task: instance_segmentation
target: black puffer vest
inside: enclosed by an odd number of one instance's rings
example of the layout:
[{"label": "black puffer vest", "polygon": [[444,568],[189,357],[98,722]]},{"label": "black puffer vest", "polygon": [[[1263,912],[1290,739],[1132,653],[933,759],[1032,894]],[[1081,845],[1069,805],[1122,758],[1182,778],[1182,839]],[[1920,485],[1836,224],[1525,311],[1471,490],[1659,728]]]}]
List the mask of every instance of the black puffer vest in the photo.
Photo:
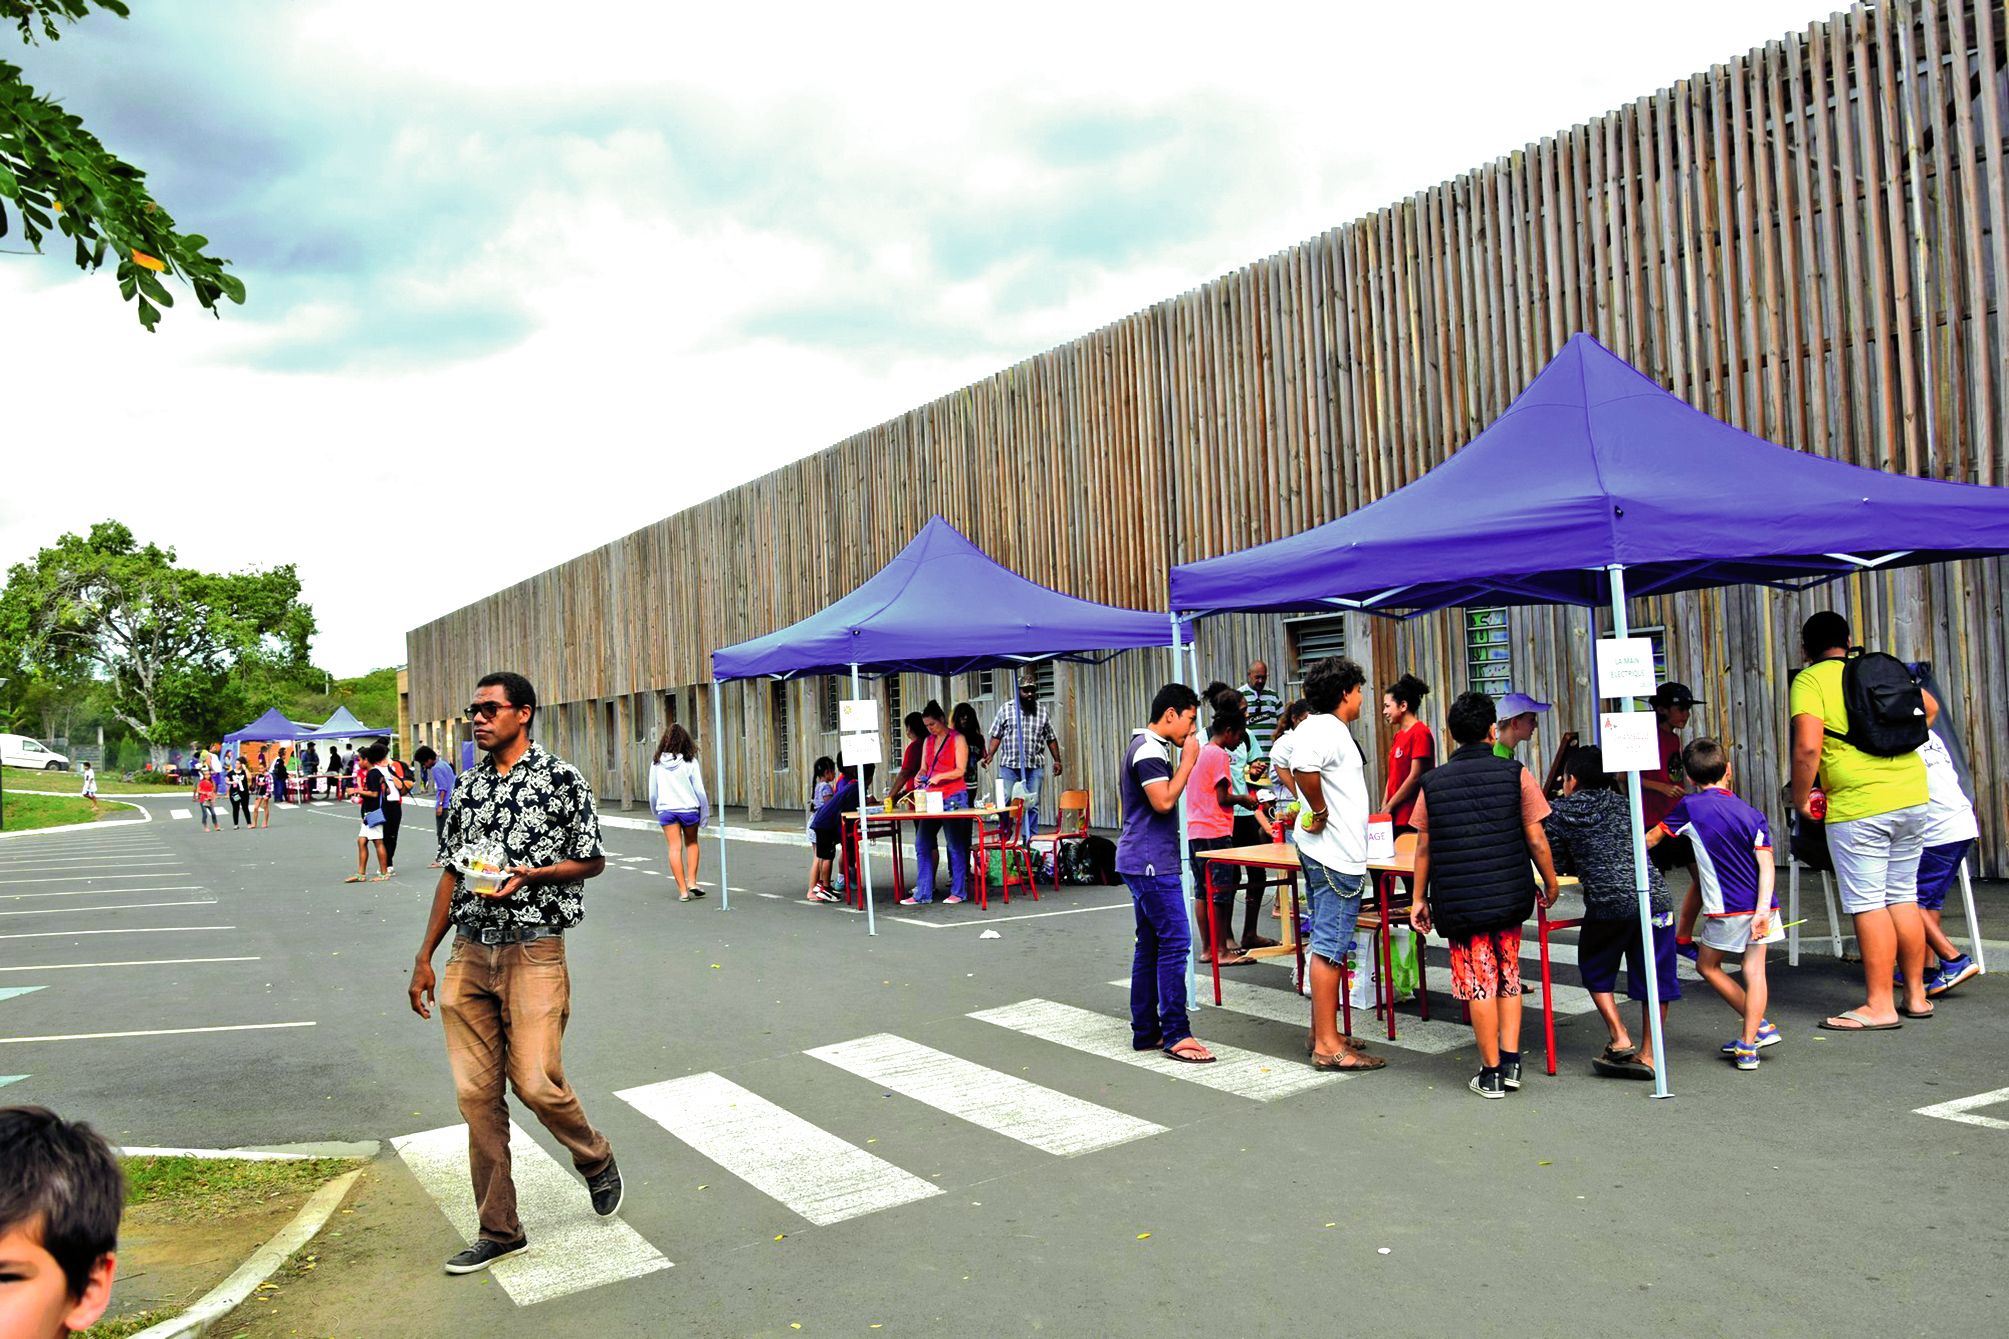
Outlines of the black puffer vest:
[{"label": "black puffer vest", "polygon": [[1487,743],[1463,746],[1423,778],[1429,841],[1429,903],[1434,924],[1446,938],[1459,938],[1520,925],[1532,914],[1536,891],[1521,815],[1521,762],[1496,756]]}]

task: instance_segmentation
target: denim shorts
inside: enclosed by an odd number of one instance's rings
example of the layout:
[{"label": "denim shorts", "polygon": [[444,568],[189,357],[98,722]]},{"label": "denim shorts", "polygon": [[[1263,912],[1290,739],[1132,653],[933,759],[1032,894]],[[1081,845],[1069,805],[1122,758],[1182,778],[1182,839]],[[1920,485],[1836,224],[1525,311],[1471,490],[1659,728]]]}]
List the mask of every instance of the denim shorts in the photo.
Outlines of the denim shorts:
[{"label": "denim shorts", "polygon": [[1345,874],[1324,866],[1299,850],[1299,860],[1308,895],[1310,918],[1309,945],[1312,953],[1338,966],[1352,949],[1356,924],[1361,910],[1366,874]]},{"label": "denim shorts", "polygon": [[1921,855],[1916,881],[1917,902],[1921,910],[1941,911],[1950,888],[1955,884],[1960,866],[1975,844],[1971,839],[1925,848]]}]

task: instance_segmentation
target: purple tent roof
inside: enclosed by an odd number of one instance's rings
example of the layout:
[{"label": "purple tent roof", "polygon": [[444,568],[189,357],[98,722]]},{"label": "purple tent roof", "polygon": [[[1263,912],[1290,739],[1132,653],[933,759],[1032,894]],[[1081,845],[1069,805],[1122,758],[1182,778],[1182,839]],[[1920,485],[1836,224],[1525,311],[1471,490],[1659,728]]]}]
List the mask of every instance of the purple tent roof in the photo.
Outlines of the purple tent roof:
[{"label": "purple tent roof", "polygon": [[1167,615],[1106,606],[1060,594],[1001,567],[940,516],[934,517],[887,566],[848,595],[813,616],[761,637],[713,652],[715,680],[845,674],[855,662],[862,671],[949,674],[1053,658],[1086,659],[1088,652],[1170,647],[1172,628]]},{"label": "purple tent roof", "polygon": [[300,725],[287,718],[276,708],[272,708],[252,723],[226,735],[223,740],[228,743],[251,742],[278,742],[295,740],[310,732],[313,727]]},{"label": "purple tent roof", "polygon": [[1185,612],[1346,608],[1414,614],[1463,604],[1604,603],[1607,565],[1623,564],[1631,596],[1730,584],[1809,585],[1858,570],[2009,553],[2009,490],[1888,474],[1773,445],[1692,408],[1586,334],[1576,333],[1498,420],[1422,478],[1346,516],[1306,532],[1221,557],[1174,567],[1169,578],[1173,607]]}]

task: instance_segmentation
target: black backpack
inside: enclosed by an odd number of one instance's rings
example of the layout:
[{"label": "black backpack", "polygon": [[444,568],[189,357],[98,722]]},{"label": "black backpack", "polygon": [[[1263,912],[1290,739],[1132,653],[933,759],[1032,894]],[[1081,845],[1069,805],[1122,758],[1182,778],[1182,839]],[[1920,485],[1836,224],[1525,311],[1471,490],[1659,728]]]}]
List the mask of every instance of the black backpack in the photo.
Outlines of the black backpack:
[{"label": "black backpack", "polygon": [[1825,734],[1844,740],[1863,753],[1879,757],[1898,757],[1917,751],[1926,740],[1929,731],[1921,678],[1894,656],[1880,652],[1866,652],[1857,647],[1845,660],[1842,683],[1848,726],[1846,733],[1826,729]]}]

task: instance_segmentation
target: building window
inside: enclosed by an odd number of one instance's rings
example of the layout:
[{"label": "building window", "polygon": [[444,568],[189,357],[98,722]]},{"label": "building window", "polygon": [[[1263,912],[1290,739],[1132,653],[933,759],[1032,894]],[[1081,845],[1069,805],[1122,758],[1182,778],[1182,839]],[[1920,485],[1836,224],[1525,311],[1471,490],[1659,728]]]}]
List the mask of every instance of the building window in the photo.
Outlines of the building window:
[{"label": "building window", "polygon": [[677,695],[673,692],[662,695],[662,721],[664,729],[678,722]]},{"label": "building window", "polygon": [[821,682],[820,702],[821,714],[820,728],[826,733],[836,733],[840,726],[840,689],[843,682],[835,676],[825,676]]},{"label": "building window", "polygon": [[893,733],[898,737],[904,739],[903,727],[904,709],[902,687],[902,678],[898,673],[886,675],[884,681],[886,686],[889,715]]},{"label": "building window", "polygon": [[1320,615],[1285,619],[1285,628],[1291,661],[1288,683],[1293,691],[1292,696],[1299,695],[1308,667],[1326,658],[1345,655],[1347,647],[1344,615]]},{"label": "building window", "polygon": [[774,771],[785,772],[790,770],[790,749],[788,684],[773,681],[770,685],[770,722]]},{"label": "building window", "polygon": [[1511,635],[1507,608],[1502,607],[1469,608],[1464,611],[1467,673],[1467,690],[1487,693],[1497,699],[1512,690]]}]

